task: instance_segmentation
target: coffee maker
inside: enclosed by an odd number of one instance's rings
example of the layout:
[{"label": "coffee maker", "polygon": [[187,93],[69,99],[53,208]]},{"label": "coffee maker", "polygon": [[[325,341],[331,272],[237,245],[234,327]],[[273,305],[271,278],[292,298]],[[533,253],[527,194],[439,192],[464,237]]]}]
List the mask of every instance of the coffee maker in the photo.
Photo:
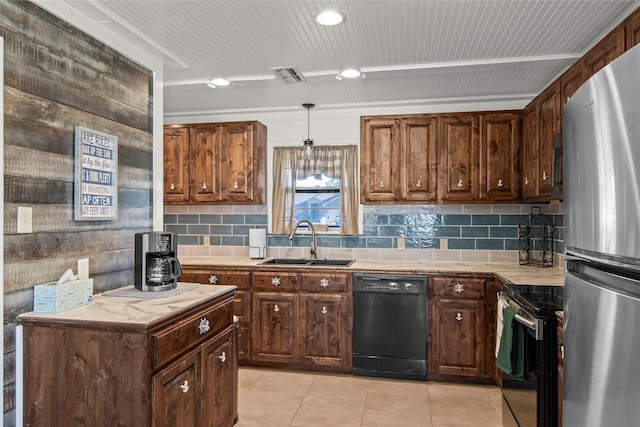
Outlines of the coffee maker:
[{"label": "coffee maker", "polygon": [[169,232],[147,232],[147,233],[135,233],[135,268],[134,287],[142,291],[163,291],[173,289],[177,287],[177,280],[183,271],[180,263],[177,258],[177,235]]}]

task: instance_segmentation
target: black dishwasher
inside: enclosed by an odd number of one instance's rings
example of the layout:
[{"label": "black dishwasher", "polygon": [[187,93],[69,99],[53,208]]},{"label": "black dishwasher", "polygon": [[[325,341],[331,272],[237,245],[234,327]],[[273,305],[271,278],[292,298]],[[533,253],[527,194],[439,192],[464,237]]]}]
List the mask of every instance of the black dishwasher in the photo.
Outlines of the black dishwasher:
[{"label": "black dishwasher", "polygon": [[420,380],[427,380],[427,288],[428,278],[423,276],[391,275],[356,273],[354,277],[353,314],[353,375]]}]

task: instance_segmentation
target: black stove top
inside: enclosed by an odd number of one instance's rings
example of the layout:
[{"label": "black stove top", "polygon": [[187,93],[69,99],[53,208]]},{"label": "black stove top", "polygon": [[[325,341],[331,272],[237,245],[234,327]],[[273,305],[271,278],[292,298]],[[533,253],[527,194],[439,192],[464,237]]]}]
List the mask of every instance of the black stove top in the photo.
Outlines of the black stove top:
[{"label": "black stove top", "polygon": [[514,285],[506,284],[505,291],[511,298],[522,306],[522,308],[534,315],[549,315],[561,310],[563,310],[563,286],[523,285]]}]

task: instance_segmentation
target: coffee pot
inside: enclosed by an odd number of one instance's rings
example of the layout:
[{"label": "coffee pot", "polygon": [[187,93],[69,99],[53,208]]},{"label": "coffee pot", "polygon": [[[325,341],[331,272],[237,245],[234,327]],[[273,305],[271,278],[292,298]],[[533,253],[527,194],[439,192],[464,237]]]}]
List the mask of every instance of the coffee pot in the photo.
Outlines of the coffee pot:
[{"label": "coffee pot", "polygon": [[134,286],[141,291],[161,291],[173,289],[177,287],[177,280],[182,272],[182,268],[177,256],[177,235],[169,232],[151,232],[147,233],[135,233],[135,273]]}]

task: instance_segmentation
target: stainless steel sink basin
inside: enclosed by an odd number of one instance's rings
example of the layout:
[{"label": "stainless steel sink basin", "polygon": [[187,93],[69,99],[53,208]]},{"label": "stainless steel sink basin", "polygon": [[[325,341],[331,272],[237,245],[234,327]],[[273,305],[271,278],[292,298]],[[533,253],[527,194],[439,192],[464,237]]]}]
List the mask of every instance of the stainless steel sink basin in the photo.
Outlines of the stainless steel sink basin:
[{"label": "stainless steel sink basin", "polygon": [[272,258],[259,263],[258,265],[291,265],[314,266],[338,266],[345,267],[351,265],[355,260],[327,259],[310,259],[288,258]]}]

